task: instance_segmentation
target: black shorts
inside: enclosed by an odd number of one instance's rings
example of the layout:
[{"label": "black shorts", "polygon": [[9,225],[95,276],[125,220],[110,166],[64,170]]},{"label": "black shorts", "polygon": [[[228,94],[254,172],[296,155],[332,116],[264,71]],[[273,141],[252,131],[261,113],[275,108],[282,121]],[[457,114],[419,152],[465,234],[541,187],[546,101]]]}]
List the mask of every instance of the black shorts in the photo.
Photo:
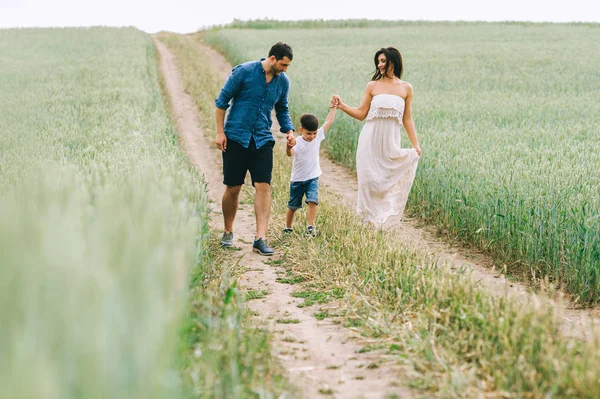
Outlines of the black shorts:
[{"label": "black shorts", "polygon": [[273,153],[274,141],[269,141],[257,150],[254,140],[251,139],[249,147],[245,148],[240,144],[232,140],[227,140],[226,151],[222,152],[223,164],[223,172],[224,178],[223,183],[228,186],[239,186],[244,184],[247,171],[249,171],[252,181],[252,186],[256,183],[271,183],[273,163]]}]

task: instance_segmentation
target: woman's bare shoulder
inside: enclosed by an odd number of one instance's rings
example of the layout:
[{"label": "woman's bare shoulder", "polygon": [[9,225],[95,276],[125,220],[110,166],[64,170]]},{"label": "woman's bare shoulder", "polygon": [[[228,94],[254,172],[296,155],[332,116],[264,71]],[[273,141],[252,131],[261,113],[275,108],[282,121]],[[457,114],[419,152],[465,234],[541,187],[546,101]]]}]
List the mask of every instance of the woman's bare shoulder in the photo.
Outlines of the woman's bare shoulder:
[{"label": "woman's bare shoulder", "polygon": [[397,95],[405,99],[412,94],[412,85],[409,83],[398,79],[391,83],[384,83],[375,81],[369,82],[373,84],[370,91],[372,95],[383,94],[390,94]]},{"label": "woman's bare shoulder", "polygon": [[406,100],[413,95],[413,89],[412,85],[408,82],[401,80],[398,83],[399,92],[400,96],[404,98]]},{"label": "woman's bare shoulder", "polygon": [[411,84],[410,83],[406,81],[400,80],[400,82],[399,82],[402,88],[407,90],[411,92],[412,92],[413,88]]},{"label": "woman's bare shoulder", "polygon": [[365,94],[369,93],[372,97],[375,90],[377,81],[369,81],[366,85],[365,90]]},{"label": "woman's bare shoulder", "polygon": [[366,89],[372,90],[376,85],[379,82],[375,81],[369,81],[366,85]]}]

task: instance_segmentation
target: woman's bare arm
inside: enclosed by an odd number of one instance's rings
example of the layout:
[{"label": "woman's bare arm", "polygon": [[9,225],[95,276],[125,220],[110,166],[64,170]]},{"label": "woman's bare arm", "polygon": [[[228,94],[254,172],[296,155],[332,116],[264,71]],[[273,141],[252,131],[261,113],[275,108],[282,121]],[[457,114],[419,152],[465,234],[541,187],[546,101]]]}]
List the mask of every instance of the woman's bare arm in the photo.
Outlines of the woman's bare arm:
[{"label": "woman's bare arm", "polygon": [[364,95],[362,100],[360,104],[357,108],[348,106],[348,105],[342,102],[341,98],[337,95],[338,100],[338,104],[337,108],[341,110],[350,116],[361,121],[365,119],[368,113],[372,97],[372,87],[375,82],[369,82],[366,87]]},{"label": "woman's bare arm", "polygon": [[411,142],[412,146],[417,152],[420,157],[421,151],[416,133],[414,122],[412,118],[412,107],[413,91],[412,86],[408,83],[406,83],[407,87],[407,95],[405,99],[405,108],[403,118],[403,125],[406,131],[408,137]]}]

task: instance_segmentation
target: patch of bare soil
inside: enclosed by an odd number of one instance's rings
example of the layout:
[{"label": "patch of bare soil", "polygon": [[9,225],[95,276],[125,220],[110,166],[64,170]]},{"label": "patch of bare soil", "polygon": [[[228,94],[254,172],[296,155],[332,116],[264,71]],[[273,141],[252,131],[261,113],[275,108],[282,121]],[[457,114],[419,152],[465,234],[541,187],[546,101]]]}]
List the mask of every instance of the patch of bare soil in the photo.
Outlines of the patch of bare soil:
[{"label": "patch of bare soil", "polygon": [[[291,296],[294,286],[277,282],[278,273],[285,273],[282,268],[273,265],[280,256],[264,257],[252,252],[251,247],[255,232],[255,218],[252,205],[240,204],[234,227],[235,245],[239,246],[239,265],[245,270],[240,280],[240,285],[244,289],[270,292],[263,298],[249,301],[249,306],[257,315],[257,323],[265,323],[274,334],[274,355],[288,372],[291,382],[300,388],[303,398],[385,398],[393,394],[407,399],[414,395],[398,381],[399,371],[395,362],[379,353],[358,353],[368,343],[352,331],[328,320],[318,321],[313,315],[318,309],[313,306],[301,308],[297,306],[300,300]],[[162,43],[155,39],[155,44],[160,56],[160,67],[171,102],[173,114],[185,153],[207,181],[210,197],[216,205],[210,223],[213,232],[222,232],[222,219],[220,204],[223,191],[221,153],[213,146],[213,140],[205,137],[201,129],[197,110],[190,96],[185,93],[172,55]],[[226,77],[231,70],[224,58],[210,48],[202,46],[201,51],[212,59]]]}]

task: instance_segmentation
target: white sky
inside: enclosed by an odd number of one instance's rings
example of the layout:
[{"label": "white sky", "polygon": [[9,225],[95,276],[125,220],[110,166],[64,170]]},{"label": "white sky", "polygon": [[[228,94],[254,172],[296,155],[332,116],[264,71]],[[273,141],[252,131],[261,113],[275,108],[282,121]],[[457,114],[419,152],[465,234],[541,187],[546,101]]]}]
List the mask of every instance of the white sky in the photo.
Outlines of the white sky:
[{"label": "white sky", "polygon": [[148,33],[153,33],[163,30],[180,33],[190,33],[204,27],[232,22],[234,18],[243,20],[263,18],[290,20],[313,19],[336,19],[363,18],[372,19],[497,21],[600,22],[600,1],[596,0],[414,0],[407,1],[395,0],[363,1],[355,0],[294,0],[288,1],[240,0],[22,0],[0,0],[0,28],[19,27],[104,26],[134,26]]}]

